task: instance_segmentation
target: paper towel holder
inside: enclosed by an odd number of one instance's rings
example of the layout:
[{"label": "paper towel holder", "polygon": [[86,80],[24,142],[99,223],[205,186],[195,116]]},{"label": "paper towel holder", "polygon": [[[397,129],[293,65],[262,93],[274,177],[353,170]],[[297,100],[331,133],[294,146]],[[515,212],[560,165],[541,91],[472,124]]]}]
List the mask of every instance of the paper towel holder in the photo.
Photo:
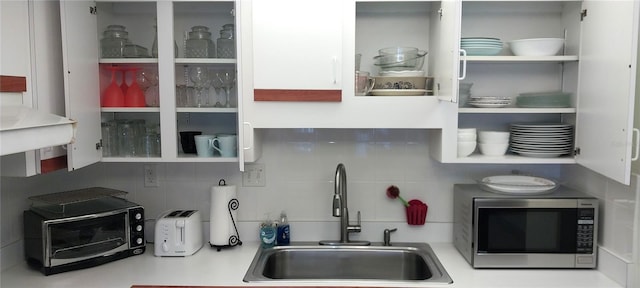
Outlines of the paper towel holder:
[{"label": "paper towel holder", "polygon": [[[236,223],[232,213],[232,211],[237,210],[239,206],[239,201],[235,198],[230,199],[227,206],[230,218],[234,227],[235,235],[230,235],[228,241],[228,245],[215,245],[211,243],[210,244],[211,247],[216,249],[218,252],[225,248],[229,248],[237,246],[242,244]],[[221,179],[218,184],[220,186],[226,186],[226,183],[224,179]]]}]

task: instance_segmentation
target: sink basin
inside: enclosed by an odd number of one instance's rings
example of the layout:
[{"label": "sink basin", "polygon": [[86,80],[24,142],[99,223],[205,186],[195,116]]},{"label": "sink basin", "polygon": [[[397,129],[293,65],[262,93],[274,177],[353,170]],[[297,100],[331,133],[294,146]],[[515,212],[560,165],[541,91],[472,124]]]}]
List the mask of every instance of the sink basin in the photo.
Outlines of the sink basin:
[{"label": "sink basin", "polygon": [[414,283],[449,284],[453,282],[427,243],[393,243],[393,246],[329,246],[298,242],[288,246],[281,246],[265,249],[259,248],[243,280],[247,282],[268,282],[277,283],[277,281],[298,282],[374,281],[378,283]]}]

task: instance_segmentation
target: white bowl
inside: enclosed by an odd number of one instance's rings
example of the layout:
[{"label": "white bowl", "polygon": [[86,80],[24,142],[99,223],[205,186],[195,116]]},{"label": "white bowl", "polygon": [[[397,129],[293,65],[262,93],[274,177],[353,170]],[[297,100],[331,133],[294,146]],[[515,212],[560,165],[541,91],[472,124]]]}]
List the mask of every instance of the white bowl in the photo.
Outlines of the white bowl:
[{"label": "white bowl", "polygon": [[458,134],[464,134],[466,133],[477,134],[477,129],[475,128],[459,128],[458,130]]},{"label": "white bowl", "polygon": [[508,142],[506,143],[485,143],[479,142],[478,144],[480,152],[484,155],[489,156],[501,156],[505,154],[508,148],[509,144]]},{"label": "white bowl", "polygon": [[462,134],[458,134],[458,138],[457,136],[458,141],[464,141],[462,142],[469,141],[475,141],[477,140],[477,136],[476,134],[468,133],[464,133]]},{"label": "white bowl", "polygon": [[466,157],[472,154],[475,150],[477,145],[476,141],[460,141],[458,142],[457,153],[458,157]]},{"label": "white bowl", "polygon": [[488,143],[505,143],[509,142],[510,132],[498,131],[479,131],[478,134],[478,138],[479,142]]},{"label": "white bowl", "polygon": [[557,54],[562,48],[564,43],[564,39],[560,38],[532,38],[530,39],[523,39],[510,41],[509,44],[510,48],[514,55],[519,56],[552,56]]}]

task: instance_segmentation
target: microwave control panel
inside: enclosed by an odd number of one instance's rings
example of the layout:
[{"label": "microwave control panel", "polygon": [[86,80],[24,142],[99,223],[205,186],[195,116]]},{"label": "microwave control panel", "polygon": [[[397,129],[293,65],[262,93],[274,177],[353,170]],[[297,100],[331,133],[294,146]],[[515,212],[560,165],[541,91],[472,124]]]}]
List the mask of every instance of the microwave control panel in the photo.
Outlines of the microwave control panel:
[{"label": "microwave control panel", "polygon": [[580,254],[592,254],[594,250],[594,233],[595,213],[595,209],[591,208],[579,208],[578,210],[577,241],[576,252]]}]

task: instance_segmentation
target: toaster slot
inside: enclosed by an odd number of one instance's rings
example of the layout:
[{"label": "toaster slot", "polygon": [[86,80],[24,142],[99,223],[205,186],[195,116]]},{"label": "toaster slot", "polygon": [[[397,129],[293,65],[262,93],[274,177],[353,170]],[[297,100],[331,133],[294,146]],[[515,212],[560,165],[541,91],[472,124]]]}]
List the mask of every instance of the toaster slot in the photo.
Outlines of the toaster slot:
[{"label": "toaster slot", "polygon": [[194,211],[196,210],[187,210],[183,212],[181,212],[179,217],[189,217],[196,212]]},{"label": "toaster slot", "polygon": [[172,212],[167,215],[166,217],[179,217],[178,215],[182,213],[184,211],[180,210],[176,210]]}]

